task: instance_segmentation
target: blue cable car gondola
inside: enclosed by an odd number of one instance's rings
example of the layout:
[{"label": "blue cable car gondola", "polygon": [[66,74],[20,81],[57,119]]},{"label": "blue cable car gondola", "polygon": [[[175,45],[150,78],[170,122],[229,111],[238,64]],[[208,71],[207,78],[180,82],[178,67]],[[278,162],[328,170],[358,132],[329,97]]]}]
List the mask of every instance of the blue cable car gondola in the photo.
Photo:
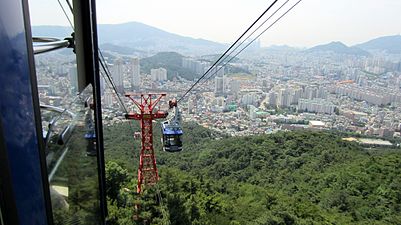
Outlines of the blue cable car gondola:
[{"label": "blue cable car gondola", "polygon": [[88,114],[86,116],[86,131],[84,137],[85,139],[92,140],[96,139],[96,134],[95,129],[92,118],[91,117],[91,111],[89,110]]},{"label": "blue cable car gondola", "polygon": [[86,131],[84,137],[86,139],[95,139],[96,137],[95,129],[94,128],[93,121],[89,118],[88,120],[87,118],[86,125]]},{"label": "blue cable car gondola", "polygon": [[84,136],[85,139],[96,139],[96,135],[94,130],[90,130],[92,131],[87,131]]},{"label": "blue cable car gondola", "polygon": [[181,115],[179,110],[177,106],[177,102],[175,100],[169,102],[170,108],[174,108],[175,110],[175,114],[173,118],[171,120],[165,121],[162,124],[162,133],[163,137],[162,138],[163,150],[169,152],[178,152],[182,151],[182,143],[181,136],[183,135],[183,131],[181,125]]}]

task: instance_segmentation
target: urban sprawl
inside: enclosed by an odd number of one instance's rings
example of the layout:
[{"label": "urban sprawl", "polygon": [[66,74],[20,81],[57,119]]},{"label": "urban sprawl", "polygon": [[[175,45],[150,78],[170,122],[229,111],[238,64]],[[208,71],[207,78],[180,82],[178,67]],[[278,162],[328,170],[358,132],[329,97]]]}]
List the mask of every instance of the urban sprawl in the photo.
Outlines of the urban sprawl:
[{"label": "urban sprawl", "polygon": [[[316,129],[328,129],[381,137],[400,137],[401,119],[401,64],[391,56],[383,54],[372,57],[348,55],[340,55],[332,53],[274,52],[262,54],[256,54],[237,61],[229,66],[219,66],[214,68],[206,75],[206,79],[179,104],[184,120],[195,122],[205,127],[233,136],[239,136],[277,132],[281,130]],[[125,92],[148,93],[168,93],[158,109],[167,110],[168,99],[178,98],[210,67],[211,63],[200,58],[183,57],[181,66],[194,73],[194,80],[187,80],[166,68],[156,67],[150,70],[150,74],[141,73],[140,64],[141,59],[137,57],[116,57],[106,59],[115,86],[126,106],[131,110],[136,109],[124,96]],[[50,55],[36,58],[40,98],[41,103],[67,107],[78,89],[76,66],[67,56],[61,57]],[[105,74],[101,71],[103,114],[106,125],[124,121],[123,110]],[[233,73],[231,68],[239,68],[250,73]]]}]

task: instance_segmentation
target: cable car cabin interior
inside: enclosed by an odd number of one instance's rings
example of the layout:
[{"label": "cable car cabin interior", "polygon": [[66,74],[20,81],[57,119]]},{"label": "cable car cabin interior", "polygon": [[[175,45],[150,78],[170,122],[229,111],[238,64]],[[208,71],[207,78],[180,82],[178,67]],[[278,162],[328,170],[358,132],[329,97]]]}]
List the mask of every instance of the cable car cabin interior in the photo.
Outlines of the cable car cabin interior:
[{"label": "cable car cabin interior", "polygon": [[176,127],[172,126],[167,122],[169,121],[166,121],[162,123],[162,132],[163,136],[162,138],[163,150],[167,152],[178,152],[182,151],[182,143],[181,136],[183,133],[182,129],[180,127]]}]

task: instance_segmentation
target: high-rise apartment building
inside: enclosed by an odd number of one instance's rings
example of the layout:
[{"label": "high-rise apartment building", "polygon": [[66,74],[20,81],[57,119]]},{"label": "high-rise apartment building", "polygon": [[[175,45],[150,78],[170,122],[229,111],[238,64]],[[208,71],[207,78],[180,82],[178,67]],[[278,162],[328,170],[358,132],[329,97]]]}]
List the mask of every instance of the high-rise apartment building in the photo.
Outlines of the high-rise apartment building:
[{"label": "high-rise apartment building", "polygon": [[77,68],[76,64],[69,69],[69,74],[71,89],[71,93],[75,94],[76,93],[79,91],[78,88],[78,83],[77,72]]},{"label": "high-rise apartment building", "polygon": [[156,69],[151,69],[151,79],[154,81],[166,81],[167,79],[167,70],[163,68],[160,68]]},{"label": "high-rise apartment building", "polygon": [[139,88],[141,84],[140,69],[140,62],[139,58],[133,58],[131,64],[131,87],[134,89]]},{"label": "high-rise apartment building", "polygon": [[277,93],[272,91],[272,92],[269,93],[269,106],[276,107],[277,105]]},{"label": "high-rise apartment building", "polygon": [[232,80],[230,88],[231,93],[234,94],[238,94],[240,90],[240,85],[241,85],[240,81],[236,80]]},{"label": "high-rise apartment building", "polygon": [[225,90],[224,77],[216,77],[215,80],[215,94],[224,94],[225,92]]},{"label": "high-rise apartment building", "polygon": [[113,103],[113,91],[112,93],[111,89],[107,89],[104,93],[104,103],[106,107],[111,107]]},{"label": "high-rise apartment building", "polygon": [[281,107],[289,107],[291,104],[291,97],[290,92],[286,89],[280,89],[278,93],[277,105]]},{"label": "high-rise apartment building", "polygon": [[120,94],[124,94],[123,76],[123,62],[120,58],[116,60],[115,63],[112,68],[112,78],[117,90]]},{"label": "high-rise apartment building", "polygon": [[318,113],[333,114],[335,111],[335,105],[330,102],[326,101],[327,100],[321,99],[316,98],[312,100],[310,99],[300,99],[298,105],[298,109],[299,111],[312,112]]}]

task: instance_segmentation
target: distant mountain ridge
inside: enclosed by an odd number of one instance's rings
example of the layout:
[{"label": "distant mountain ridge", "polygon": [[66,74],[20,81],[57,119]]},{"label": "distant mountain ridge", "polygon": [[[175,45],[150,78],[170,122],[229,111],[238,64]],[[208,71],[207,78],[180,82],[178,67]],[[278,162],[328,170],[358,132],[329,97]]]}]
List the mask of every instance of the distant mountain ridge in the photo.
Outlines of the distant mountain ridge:
[{"label": "distant mountain ridge", "polygon": [[132,48],[124,46],[115,45],[110,43],[103,43],[105,44],[100,44],[99,48],[104,51],[108,51],[117,53],[123,55],[135,55],[142,54],[146,53],[146,52]]},{"label": "distant mountain ridge", "polygon": [[171,80],[177,75],[188,80],[192,80],[195,78],[195,74],[190,70],[186,68],[182,67],[182,58],[185,57],[176,52],[160,52],[150,57],[144,58],[140,60],[140,68],[142,73],[150,74],[151,69],[155,69],[161,67],[167,69],[167,75],[169,80]]},{"label": "distant mountain ridge", "polygon": [[[155,55],[149,57],[143,58],[140,61],[141,68],[141,72],[149,74],[151,69],[155,69],[161,67],[167,69],[167,75],[169,80],[172,80],[174,77],[179,76],[185,79],[189,80],[193,80],[199,78],[202,74],[197,74],[191,70],[183,67],[182,64],[182,58],[186,57],[176,52],[160,52]],[[250,74],[250,71],[228,64],[225,67],[225,71],[228,73],[243,73]],[[214,55],[210,55],[209,57],[214,57]],[[238,57],[237,60],[241,60]]]},{"label": "distant mountain ridge", "polygon": [[[175,34],[138,22],[130,22],[119,24],[98,24],[99,44],[111,51],[124,54],[137,54],[146,53],[150,55],[160,52],[169,52],[173,51],[185,55],[199,55],[219,54],[227,48],[227,45],[203,39],[198,39]],[[391,36],[385,36],[376,38],[363,43],[352,46],[348,46],[338,41],[316,46],[308,49],[304,52],[326,52],[330,51],[335,53],[364,56],[368,56],[369,52],[382,51],[393,54],[401,54],[401,35],[395,35]],[[72,31],[71,27],[61,26],[32,26],[33,36],[44,36],[64,38],[71,35]],[[260,50],[265,50],[282,52],[297,51],[302,49],[284,45],[276,46],[265,47]]]},{"label": "distant mountain ridge", "polygon": [[269,51],[284,52],[291,52],[298,51],[302,50],[302,49],[286,45],[271,45],[271,46],[264,48]]},{"label": "distant mountain ridge", "polygon": [[[105,44],[107,43],[118,46],[124,46],[141,51],[155,52],[170,51],[180,52],[182,54],[186,54],[190,55],[195,54],[211,54],[220,52],[227,47],[223,44],[203,39],[196,39],[175,34],[138,22],[128,22],[130,23],[116,24],[98,24],[99,44]],[[33,26],[32,31],[34,36],[46,36],[63,38],[70,35],[72,32],[71,28],[60,26]]]},{"label": "distant mountain ridge", "polygon": [[354,46],[367,51],[384,51],[388,53],[395,54],[401,54],[401,35],[392,35],[394,36],[389,36],[379,37],[363,43]]},{"label": "distant mountain ridge", "polygon": [[35,36],[43,37],[47,37],[64,38],[71,35],[73,32],[72,28],[65,26],[45,25],[42,25],[38,26],[32,26],[32,35]]},{"label": "distant mountain ridge", "polygon": [[362,56],[368,56],[371,54],[370,53],[366,51],[356,47],[349,47],[343,43],[338,41],[334,42],[331,42],[327,44],[320,45],[307,49],[306,52],[331,52],[339,54],[355,55]]},{"label": "distant mountain ridge", "polygon": [[375,38],[371,40],[355,45],[349,47],[341,42],[333,42],[326,44],[322,45],[318,45],[307,50],[309,52],[317,52],[330,51],[341,54],[360,55],[367,56],[371,53],[378,52],[385,52],[391,54],[401,54],[401,35],[394,35],[390,36],[386,36]]}]

